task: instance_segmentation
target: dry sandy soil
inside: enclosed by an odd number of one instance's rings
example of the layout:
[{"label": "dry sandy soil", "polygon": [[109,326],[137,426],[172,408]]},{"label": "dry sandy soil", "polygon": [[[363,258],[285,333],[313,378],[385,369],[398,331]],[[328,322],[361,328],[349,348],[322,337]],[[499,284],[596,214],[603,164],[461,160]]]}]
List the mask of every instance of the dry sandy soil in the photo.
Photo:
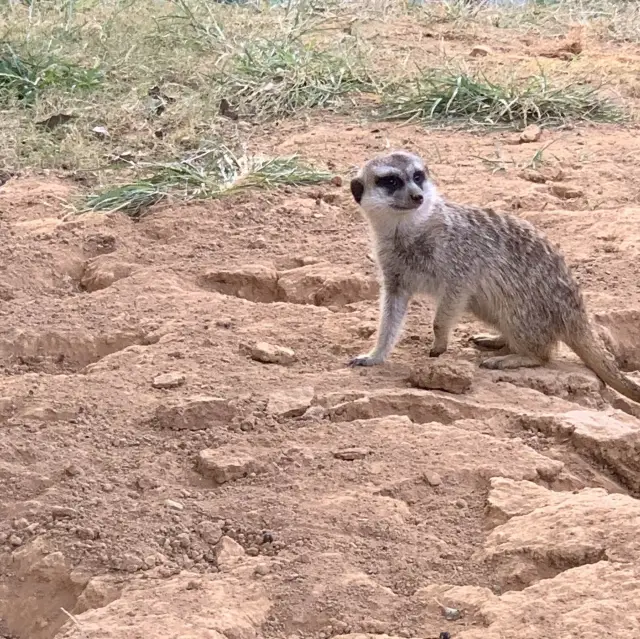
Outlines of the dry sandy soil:
[{"label": "dry sandy soil", "polygon": [[[377,320],[376,282],[365,225],[348,191],[351,168],[389,147],[406,147],[425,156],[441,189],[453,199],[515,212],[540,226],[562,248],[586,292],[590,308],[611,331],[631,377],[640,365],[640,212],[637,131],[602,125],[545,133],[538,142],[516,145],[517,134],[432,132],[416,126],[368,125],[323,114],[263,131],[255,144],[272,154],[299,153],[343,177],[341,185],[244,194],[224,201],[186,205],[168,201],[137,223],[120,213],[64,218],[63,202],[79,187],[61,177],[23,174],[0,187],[0,368],[0,637],[25,639],[172,638],[190,639],[439,637],[445,631],[454,639],[630,638],[640,636],[640,430],[639,409],[608,390],[565,348],[546,369],[504,372],[478,369],[482,354],[468,344],[468,336],[482,327],[464,317],[449,352],[441,358],[442,390],[419,390],[407,381],[414,366],[427,365],[433,306],[426,300],[414,301],[402,340],[387,365],[367,371],[346,368],[347,358],[370,348]],[[483,159],[494,155],[498,143],[521,164],[553,139],[553,159],[534,175],[514,168],[494,173]]]}]

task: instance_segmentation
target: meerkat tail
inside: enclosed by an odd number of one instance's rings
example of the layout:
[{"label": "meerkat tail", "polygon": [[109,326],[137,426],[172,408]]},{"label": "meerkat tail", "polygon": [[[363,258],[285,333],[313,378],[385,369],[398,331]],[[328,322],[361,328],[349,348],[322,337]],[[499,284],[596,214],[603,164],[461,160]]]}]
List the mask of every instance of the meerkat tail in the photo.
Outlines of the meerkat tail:
[{"label": "meerkat tail", "polygon": [[606,348],[601,340],[586,321],[578,330],[567,336],[566,343],[599,378],[612,388],[635,402],[640,403],[640,386],[622,373],[618,367],[614,357]]}]

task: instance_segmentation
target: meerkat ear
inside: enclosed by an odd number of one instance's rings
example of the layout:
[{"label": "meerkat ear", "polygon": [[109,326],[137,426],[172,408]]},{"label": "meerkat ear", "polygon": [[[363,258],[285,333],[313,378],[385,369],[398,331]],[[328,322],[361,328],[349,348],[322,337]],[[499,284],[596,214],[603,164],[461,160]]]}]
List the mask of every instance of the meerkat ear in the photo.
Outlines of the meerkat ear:
[{"label": "meerkat ear", "polygon": [[355,178],[351,180],[350,186],[351,192],[356,202],[360,204],[362,197],[364,193],[364,184],[361,179]]}]

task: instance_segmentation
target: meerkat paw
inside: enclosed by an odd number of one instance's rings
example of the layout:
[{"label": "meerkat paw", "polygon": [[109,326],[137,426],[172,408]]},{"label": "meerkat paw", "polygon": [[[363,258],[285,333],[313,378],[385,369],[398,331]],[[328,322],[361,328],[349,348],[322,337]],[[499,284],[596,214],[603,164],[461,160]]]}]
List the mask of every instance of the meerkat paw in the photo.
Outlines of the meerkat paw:
[{"label": "meerkat paw", "polygon": [[480,363],[480,367],[495,370],[505,370],[521,368],[532,368],[542,366],[543,362],[540,360],[531,356],[512,354],[509,355],[490,357]]},{"label": "meerkat paw", "polygon": [[353,358],[348,362],[348,367],[368,367],[377,365],[381,364],[383,360],[381,358],[364,354],[366,355],[360,355]]},{"label": "meerkat paw", "polygon": [[471,337],[470,341],[476,346],[488,350],[499,350],[507,346],[506,339],[501,335],[482,334],[478,334]]},{"label": "meerkat paw", "polygon": [[447,349],[447,345],[434,345],[429,352],[429,357],[434,358],[436,358],[445,353]]}]

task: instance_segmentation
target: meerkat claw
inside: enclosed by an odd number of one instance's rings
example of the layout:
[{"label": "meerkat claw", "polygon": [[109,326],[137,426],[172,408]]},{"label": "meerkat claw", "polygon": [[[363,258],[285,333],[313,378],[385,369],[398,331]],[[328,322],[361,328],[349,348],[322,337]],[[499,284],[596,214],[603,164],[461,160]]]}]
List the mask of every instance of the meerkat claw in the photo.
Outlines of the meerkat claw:
[{"label": "meerkat claw", "polygon": [[379,363],[373,358],[369,356],[365,355],[361,355],[353,358],[348,362],[347,366],[352,367],[362,367],[367,366],[365,367],[373,366]]}]

